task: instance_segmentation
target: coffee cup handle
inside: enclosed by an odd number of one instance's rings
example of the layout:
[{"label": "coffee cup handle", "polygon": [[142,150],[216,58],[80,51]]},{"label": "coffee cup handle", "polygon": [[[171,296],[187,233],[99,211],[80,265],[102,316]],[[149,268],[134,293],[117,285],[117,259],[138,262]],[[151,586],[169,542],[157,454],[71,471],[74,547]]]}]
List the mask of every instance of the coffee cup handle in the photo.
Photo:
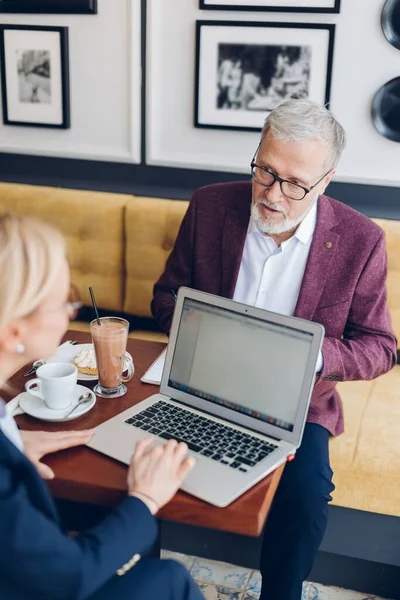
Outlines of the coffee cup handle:
[{"label": "coffee cup handle", "polygon": [[126,376],[122,374],[119,378],[120,381],[125,383],[131,380],[134,374],[135,370],[133,362],[130,356],[125,352],[124,354],[120,355],[120,359],[124,361],[125,361],[127,366],[125,370],[129,371],[128,372]]},{"label": "coffee cup handle", "polygon": [[[25,386],[25,390],[33,395],[40,397],[42,397],[41,391],[41,382],[39,378],[34,378],[26,383]],[[36,389],[31,389],[34,388]]]}]

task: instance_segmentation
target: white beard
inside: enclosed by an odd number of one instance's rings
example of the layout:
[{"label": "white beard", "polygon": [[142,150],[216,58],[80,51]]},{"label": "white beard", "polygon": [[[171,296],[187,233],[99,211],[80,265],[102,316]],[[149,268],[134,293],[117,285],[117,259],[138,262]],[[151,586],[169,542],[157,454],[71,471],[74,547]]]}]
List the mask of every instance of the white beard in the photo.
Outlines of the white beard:
[{"label": "white beard", "polygon": [[[312,204],[300,215],[295,219],[288,219],[286,210],[278,204],[269,202],[262,198],[251,205],[251,216],[260,232],[264,234],[277,235],[288,232],[296,228],[307,215],[313,206]],[[261,203],[268,208],[275,210],[283,214],[284,216],[283,220],[276,222],[272,222],[267,219],[269,217],[261,216],[259,207]]]}]

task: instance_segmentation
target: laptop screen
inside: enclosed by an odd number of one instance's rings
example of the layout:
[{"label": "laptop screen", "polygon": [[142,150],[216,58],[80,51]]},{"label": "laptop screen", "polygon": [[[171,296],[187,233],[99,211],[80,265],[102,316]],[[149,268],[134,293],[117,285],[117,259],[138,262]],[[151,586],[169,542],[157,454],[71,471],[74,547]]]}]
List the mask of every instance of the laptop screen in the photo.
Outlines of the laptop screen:
[{"label": "laptop screen", "polygon": [[305,371],[313,339],[310,333],[247,315],[237,313],[221,307],[211,305],[185,297],[168,382],[170,387],[260,420],[288,431],[293,431]]}]

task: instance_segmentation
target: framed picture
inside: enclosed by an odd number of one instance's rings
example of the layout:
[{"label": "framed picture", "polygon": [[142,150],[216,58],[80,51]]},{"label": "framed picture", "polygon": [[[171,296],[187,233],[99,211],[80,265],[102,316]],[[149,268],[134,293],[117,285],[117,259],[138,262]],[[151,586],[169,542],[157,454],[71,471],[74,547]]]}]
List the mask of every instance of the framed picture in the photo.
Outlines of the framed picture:
[{"label": "framed picture", "polygon": [[4,25],[0,27],[1,79],[4,124],[11,125],[65,128],[70,128],[69,83],[68,50],[68,28],[13,25]]},{"label": "framed picture", "polygon": [[329,105],[335,26],[327,24],[241,22],[227,21],[197,21],[196,28],[195,122],[195,127],[255,131],[259,131],[267,114],[282,102],[291,98],[308,98],[322,105]]},{"label": "framed picture", "polygon": [[293,12],[322,13],[339,13],[341,0],[200,0],[200,8],[214,10],[233,10],[256,11]]},{"label": "framed picture", "polygon": [[14,13],[55,14],[97,14],[97,0],[0,0],[0,13]]}]

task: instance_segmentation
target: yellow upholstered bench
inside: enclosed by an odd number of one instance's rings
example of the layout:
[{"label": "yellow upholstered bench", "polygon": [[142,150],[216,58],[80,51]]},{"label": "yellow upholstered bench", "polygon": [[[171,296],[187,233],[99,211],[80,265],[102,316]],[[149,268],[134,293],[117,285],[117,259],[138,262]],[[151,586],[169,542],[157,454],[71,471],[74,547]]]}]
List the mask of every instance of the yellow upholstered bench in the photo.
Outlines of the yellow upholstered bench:
[{"label": "yellow upholstered bench", "polygon": [[[165,200],[135,197],[126,207],[125,233],[126,241],[125,257],[126,271],[126,291],[124,309],[126,313],[148,318],[152,317],[150,306],[154,284],[163,271],[167,259],[172,249],[182,220],[188,205],[187,201]],[[161,341],[167,341],[167,337],[162,333],[138,331],[132,332],[131,337],[141,337],[147,339],[155,339]]]},{"label": "yellow upholstered bench", "polygon": [[62,230],[67,240],[68,257],[71,268],[71,279],[78,288],[84,305],[90,305],[89,285],[93,287],[96,293],[96,300],[99,308],[123,312],[124,294],[124,208],[131,196],[95,192],[2,183],[0,187],[0,204],[18,213],[30,215],[45,220]]},{"label": "yellow upholstered bench", "polygon": [[[72,279],[79,289],[85,304],[90,305],[88,286],[94,286],[99,307],[111,312],[117,311],[150,323],[155,331],[150,331],[138,326],[129,334],[133,337],[167,340],[151,320],[150,305],[153,285],[163,270],[165,262],[171,250],[188,203],[179,201],[133,197],[134,196],[0,183],[0,203],[18,212],[34,215],[58,226],[67,237],[68,251],[72,269]],[[330,441],[331,460],[336,488],[333,503],[339,506],[380,513],[400,516],[400,448],[396,440],[400,424],[400,366],[396,366],[391,372],[373,381],[339,383],[338,390],[343,400],[346,433]],[[400,265],[397,259],[400,248],[400,222],[377,220],[378,224],[385,230],[389,262],[388,283],[388,301],[395,332],[400,340]],[[79,328],[88,326],[78,323]]]},{"label": "yellow upholstered bench", "polygon": [[[330,454],[336,488],[333,497],[333,503],[340,506],[384,514],[400,516],[400,449],[397,439],[400,423],[400,365],[396,365],[392,371],[372,381],[352,382],[339,383],[337,388],[343,402],[344,409],[345,433],[336,438],[330,440]],[[388,260],[388,303],[394,331],[400,343],[400,265],[398,259],[400,251],[400,222],[380,219],[373,219],[385,232]]]},{"label": "yellow upholstered bench", "polygon": [[[336,490],[333,494],[333,504],[356,509],[400,516],[400,448],[396,441],[396,432],[400,426],[400,366],[396,366],[391,372],[373,381],[367,381],[339,383],[338,390],[343,400],[345,424],[345,433],[330,440],[330,452]],[[179,201],[144,198],[136,198],[127,205],[126,220],[126,262],[127,276],[125,310],[129,313],[150,317],[150,306],[153,285],[161,273],[171,250],[188,203]],[[395,331],[400,341],[400,266],[397,260],[399,251],[397,239],[400,239],[400,221],[374,220],[385,230],[389,264],[388,279],[388,303]],[[145,336],[144,332],[138,332],[140,336]]]}]

